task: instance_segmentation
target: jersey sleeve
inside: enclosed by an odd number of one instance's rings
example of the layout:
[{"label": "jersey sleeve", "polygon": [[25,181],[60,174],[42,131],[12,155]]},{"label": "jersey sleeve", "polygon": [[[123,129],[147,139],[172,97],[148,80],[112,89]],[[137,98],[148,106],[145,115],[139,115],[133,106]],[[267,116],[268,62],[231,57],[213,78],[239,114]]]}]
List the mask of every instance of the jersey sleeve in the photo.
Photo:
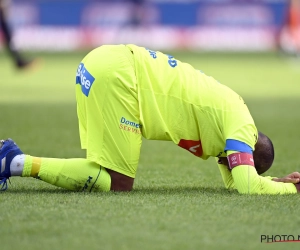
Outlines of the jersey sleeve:
[{"label": "jersey sleeve", "polygon": [[297,193],[297,189],[293,183],[289,183],[277,182],[273,181],[268,178],[264,177],[258,175],[255,169],[251,166],[242,165],[237,167],[232,170],[232,175],[237,189],[239,193],[244,194],[288,194]]},{"label": "jersey sleeve", "polygon": [[[248,165],[238,165],[231,170],[232,177],[234,182],[235,186],[239,193],[244,194],[288,194],[297,193],[297,189],[293,183],[288,183],[278,182],[272,181],[272,179],[268,177],[259,176],[256,171],[255,167]],[[227,155],[231,154],[236,153],[236,151],[227,151]]]},{"label": "jersey sleeve", "polygon": [[236,189],[235,186],[233,178],[231,172],[228,168],[227,166],[218,163],[218,158],[216,157],[215,159],[218,165],[220,173],[221,173],[222,179],[224,183],[226,189]]},{"label": "jersey sleeve", "polygon": [[[237,95],[232,97],[232,100],[228,101],[230,106],[235,107],[230,109],[223,111],[224,120],[223,125],[224,123],[224,128],[223,135],[226,142],[225,153],[227,149],[228,150],[235,150],[241,152],[246,152],[253,151],[258,138],[258,131],[256,127],[253,119],[251,115],[247,106],[244,101],[240,96]],[[238,142],[239,144],[235,143]]]}]

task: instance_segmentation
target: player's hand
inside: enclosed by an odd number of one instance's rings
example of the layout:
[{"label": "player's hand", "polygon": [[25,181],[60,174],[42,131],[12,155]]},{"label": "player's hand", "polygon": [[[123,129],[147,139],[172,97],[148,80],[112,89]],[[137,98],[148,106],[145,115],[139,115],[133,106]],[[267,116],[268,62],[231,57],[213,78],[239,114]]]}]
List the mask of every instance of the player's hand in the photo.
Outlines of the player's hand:
[{"label": "player's hand", "polygon": [[294,172],[282,178],[273,178],[272,180],[277,182],[292,183],[296,184],[300,182],[300,173],[298,172]]}]

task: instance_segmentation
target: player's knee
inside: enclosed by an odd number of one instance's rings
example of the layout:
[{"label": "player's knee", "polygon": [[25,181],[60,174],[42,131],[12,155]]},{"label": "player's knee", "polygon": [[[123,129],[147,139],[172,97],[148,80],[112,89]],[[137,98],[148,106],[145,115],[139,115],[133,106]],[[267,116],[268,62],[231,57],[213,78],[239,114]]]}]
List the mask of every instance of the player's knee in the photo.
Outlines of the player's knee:
[{"label": "player's knee", "polygon": [[111,190],[114,191],[131,191],[133,187],[134,179],[135,178],[132,178],[117,172],[109,169],[106,169],[109,174],[110,174],[111,178]]}]

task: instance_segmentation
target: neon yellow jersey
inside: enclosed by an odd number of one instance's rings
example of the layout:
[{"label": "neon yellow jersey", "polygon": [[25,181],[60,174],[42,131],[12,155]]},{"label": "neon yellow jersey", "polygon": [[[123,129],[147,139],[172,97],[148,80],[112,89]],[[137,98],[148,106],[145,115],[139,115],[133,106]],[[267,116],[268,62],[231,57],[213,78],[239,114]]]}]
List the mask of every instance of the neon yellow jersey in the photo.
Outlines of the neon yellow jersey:
[{"label": "neon yellow jersey", "polygon": [[204,74],[199,70],[194,69],[191,65],[182,62],[166,54],[129,44],[131,45],[127,45],[132,51],[134,55],[136,72],[138,83],[138,94],[140,114],[140,122],[142,125],[142,134],[145,138],[153,140],[169,140],[199,157],[206,159],[211,156],[226,156],[224,149],[226,144],[226,140],[231,139],[239,141],[249,145],[253,151],[257,138],[257,129],[246,105],[241,97],[229,88],[219,83],[213,78]]}]

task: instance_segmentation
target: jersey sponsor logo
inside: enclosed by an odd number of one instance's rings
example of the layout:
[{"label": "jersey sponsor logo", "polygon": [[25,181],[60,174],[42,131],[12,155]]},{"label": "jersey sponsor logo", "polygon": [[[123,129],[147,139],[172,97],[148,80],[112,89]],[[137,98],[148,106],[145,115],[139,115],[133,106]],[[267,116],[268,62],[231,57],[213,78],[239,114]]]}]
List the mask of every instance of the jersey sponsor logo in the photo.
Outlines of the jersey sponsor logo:
[{"label": "jersey sponsor logo", "polygon": [[168,56],[169,60],[168,61],[169,65],[174,68],[175,67],[177,66],[177,62],[176,58],[175,60],[173,56],[169,55]]},{"label": "jersey sponsor logo", "polygon": [[[177,60],[171,55],[166,55],[168,58],[168,64],[173,68],[177,66]],[[152,58],[155,59],[157,58],[157,52],[149,49],[147,48],[145,48],[149,53]]]},{"label": "jersey sponsor logo", "polygon": [[125,131],[137,134],[141,134],[141,130],[140,130],[142,126],[141,124],[134,122],[129,120],[124,117],[121,117],[119,127],[120,129]]},{"label": "jersey sponsor logo", "polygon": [[95,78],[91,75],[85,67],[83,63],[80,63],[80,64],[78,67],[76,75],[76,84],[80,84],[81,86],[82,93],[88,97],[89,93],[93,83],[94,83]]},{"label": "jersey sponsor logo", "polygon": [[132,121],[126,119],[125,117],[121,117],[120,122],[122,124],[124,124],[132,127],[139,128],[141,127],[141,124],[136,123]]},{"label": "jersey sponsor logo", "polygon": [[149,53],[152,58],[156,59],[157,57],[157,55],[155,51],[145,48]]},{"label": "jersey sponsor logo", "polygon": [[179,142],[178,146],[179,146],[187,150],[196,156],[200,157],[201,155],[202,157],[203,151],[201,142],[199,139],[198,141],[190,140],[181,139]]}]

